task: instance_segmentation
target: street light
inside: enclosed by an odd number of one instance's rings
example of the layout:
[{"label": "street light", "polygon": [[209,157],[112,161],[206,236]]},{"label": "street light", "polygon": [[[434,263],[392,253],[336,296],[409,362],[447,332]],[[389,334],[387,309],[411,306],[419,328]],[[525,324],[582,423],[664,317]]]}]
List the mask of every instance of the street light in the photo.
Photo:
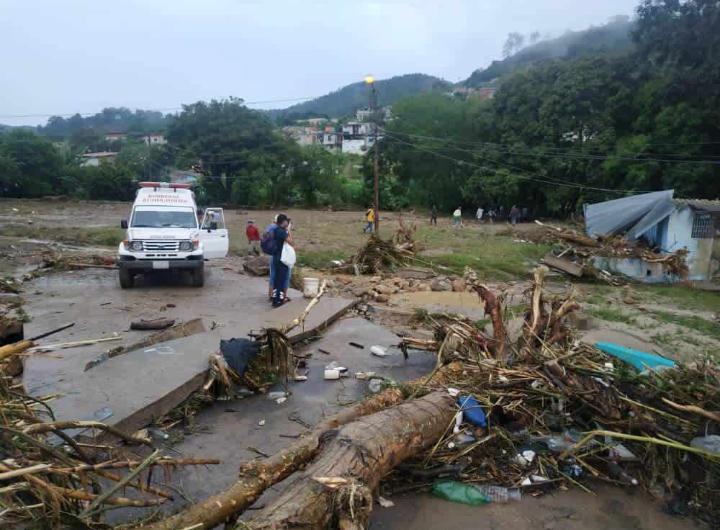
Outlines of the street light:
[{"label": "street light", "polygon": [[370,87],[369,102],[374,129],[374,230],[375,234],[379,234],[379,162],[378,139],[377,110],[377,95],[375,85],[375,78],[371,75],[367,75],[364,79],[366,84]]}]

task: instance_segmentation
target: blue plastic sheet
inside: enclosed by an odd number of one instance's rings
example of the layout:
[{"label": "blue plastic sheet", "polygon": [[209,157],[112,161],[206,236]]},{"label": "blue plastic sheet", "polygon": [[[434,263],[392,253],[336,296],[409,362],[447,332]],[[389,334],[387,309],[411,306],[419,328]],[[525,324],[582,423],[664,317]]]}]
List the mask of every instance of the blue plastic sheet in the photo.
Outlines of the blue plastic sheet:
[{"label": "blue plastic sheet", "polygon": [[629,348],[614,343],[606,342],[599,342],[594,345],[602,351],[610,355],[630,364],[640,371],[651,369],[663,368],[676,366],[676,362],[658,355]]}]

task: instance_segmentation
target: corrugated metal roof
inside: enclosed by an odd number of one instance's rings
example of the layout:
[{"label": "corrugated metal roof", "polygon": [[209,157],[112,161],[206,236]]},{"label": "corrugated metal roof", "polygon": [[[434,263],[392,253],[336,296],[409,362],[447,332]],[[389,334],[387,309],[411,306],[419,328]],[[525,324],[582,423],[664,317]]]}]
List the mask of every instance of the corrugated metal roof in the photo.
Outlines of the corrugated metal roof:
[{"label": "corrugated metal roof", "polygon": [[711,212],[720,213],[720,200],[694,199],[674,199],[673,201],[676,205],[681,206],[688,206],[694,209],[704,211]]}]

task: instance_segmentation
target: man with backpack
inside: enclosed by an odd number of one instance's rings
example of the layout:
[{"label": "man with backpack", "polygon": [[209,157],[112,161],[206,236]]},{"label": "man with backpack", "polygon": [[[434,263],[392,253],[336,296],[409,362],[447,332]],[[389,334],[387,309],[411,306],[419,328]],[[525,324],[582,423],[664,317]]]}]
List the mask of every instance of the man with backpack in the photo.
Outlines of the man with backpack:
[{"label": "man with backpack", "polygon": [[276,226],[273,231],[274,235],[274,251],[272,255],[272,266],[274,269],[274,281],[272,289],[272,307],[278,307],[289,301],[287,297],[287,291],[289,284],[289,278],[290,268],[281,260],[284,244],[292,244],[292,238],[289,233],[290,220],[285,214],[279,214],[276,219]]},{"label": "man with backpack", "polygon": [[[275,246],[275,230],[277,227],[277,220],[278,216],[276,215],[272,223],[266,227],[263,233],[260,245],[263,252],[264,253],[271,256],[274,254]],[[270,259],[269,274],[269,286],[268,297],[271,301],[273,298],[273,288],[275,275],[275,271],[272,258]]]}]

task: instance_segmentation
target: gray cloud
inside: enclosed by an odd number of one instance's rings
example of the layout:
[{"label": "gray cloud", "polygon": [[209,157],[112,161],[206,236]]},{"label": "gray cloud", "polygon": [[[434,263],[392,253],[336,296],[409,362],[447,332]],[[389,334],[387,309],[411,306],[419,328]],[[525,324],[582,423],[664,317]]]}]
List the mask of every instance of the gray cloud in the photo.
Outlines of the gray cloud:
[{"label": "gray cloud", "polygon": [[[569,29],[583,29],[618,14],[631,15],[638,0],[606,0],[602,2],[580,2],[573,0],[452,0],[441,1],[357,0],[254,1],[250,0],[127,0],[115,2],[74,0],[0,0],[0,116],[55,113],[95,112],[106,106],[127,106],[131,108],[171,108],[194,101],[233,95],[253,101],[317,96],[359,80],[368,72],[380,78],[419,71],[457,81],[500,56],[506,35],[512,31],[558,35]],[[3,124],[44,124],[45,118],[0,118]]]}]

